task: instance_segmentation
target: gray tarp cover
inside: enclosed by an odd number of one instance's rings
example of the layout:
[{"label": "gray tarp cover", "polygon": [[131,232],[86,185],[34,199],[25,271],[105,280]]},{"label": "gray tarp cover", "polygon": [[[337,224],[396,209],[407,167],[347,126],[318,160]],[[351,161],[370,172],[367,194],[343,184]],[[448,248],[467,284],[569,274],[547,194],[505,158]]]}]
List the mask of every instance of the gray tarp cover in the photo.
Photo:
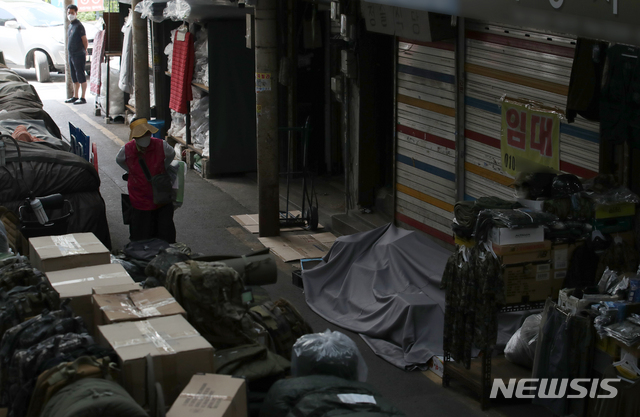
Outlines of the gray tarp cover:
[{"label": "gray tarp cover", "polygon": [[306,300],[311,309],[327,320],[359,334],[376,354],[393,364],[404,369],[425,368],[426,362],[434,355],[442,355],[442,340],[445,302],[444,293],[439,287],[446,262],[451,253],[422,234],[387,225],[368,232],[338,238],[329,252],[318,266],[303,273],[303,278]]},{"label": "gray tarp cover", "polygon": [[[433,355],[443,356],[443,336],[445,295],[440,285],[446,262],[451,253],[423,234],[398,228],[390,224],[371,231],[338,238],[322,262],[312,269],[303,272],[303,278],[306,300],[311,309],[325,319],[344,328],[358,333],[377,355],[398,367],[409,370],[427,368],[426,364]],[[496,352],[501,351],[526,317],[535,311],[504,313],[498,316],[499,331]],[[474,356],[479,351],[474,348]]]}]

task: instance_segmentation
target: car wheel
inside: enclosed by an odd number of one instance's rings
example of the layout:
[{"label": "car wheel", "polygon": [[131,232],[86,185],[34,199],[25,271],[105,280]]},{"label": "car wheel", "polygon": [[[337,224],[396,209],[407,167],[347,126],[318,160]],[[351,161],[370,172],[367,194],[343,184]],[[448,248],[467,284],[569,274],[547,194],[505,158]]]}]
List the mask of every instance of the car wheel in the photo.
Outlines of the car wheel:
[{"label": "car wheel", "polygon": [[34,51],[34,64],[36,72],[36,78],[38,82],[46,82],[50,81],[51,77],[50,78],[49,64],[47,56],[44,52],[38,51]]}]

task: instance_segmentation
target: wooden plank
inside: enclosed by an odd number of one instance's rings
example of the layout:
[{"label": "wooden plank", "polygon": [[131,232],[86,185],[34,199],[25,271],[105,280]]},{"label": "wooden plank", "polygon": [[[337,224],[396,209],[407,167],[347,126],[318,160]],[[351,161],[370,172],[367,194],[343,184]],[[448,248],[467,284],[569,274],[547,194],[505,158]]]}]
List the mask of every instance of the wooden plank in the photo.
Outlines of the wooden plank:
[{"label": "wooden plank", "polygon": [[186,141],[184,139],[175,137],[168,134],[167,139],[172,140],[176,142],[186,146]]},{"label": "wooden plank", "polygon": [[192,85],[197,88],[208,93],[210,88],[205,85],[200,83],[197,83],[193,82]]}]

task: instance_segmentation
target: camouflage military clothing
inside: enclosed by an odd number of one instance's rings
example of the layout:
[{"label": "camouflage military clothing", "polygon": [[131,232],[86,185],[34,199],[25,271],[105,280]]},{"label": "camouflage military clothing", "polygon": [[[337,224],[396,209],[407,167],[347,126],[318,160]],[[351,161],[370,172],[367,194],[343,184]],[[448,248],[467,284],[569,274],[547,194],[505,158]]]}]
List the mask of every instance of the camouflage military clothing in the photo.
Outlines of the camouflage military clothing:
[{"label": "camouflage military clothing", "polygon": [[23,323],[17,325],[9,329],[4,335],[0,344],[0,393],[2,393],[2,404],[5,406],[9,404],[12,399],[9,393],[9,387],[12,382],[11,378],[18,377],[11,370],[14,353],[20,350],[27,349],[55,335],[70,333],[82,334],[87,332],[82,318],[73,316],[70,310],[60,310],[41,314]]},{"label": "camouflage military clothing", "polygon": [[577,192],[570,197],[545,200],[543,210],[546,212],[554,214],[561,220],[588,220],[593,218],[593,203],[587,196]]},{"label": "camouflage military clothing", "polygon": [[454,359],[469,368],[474,346],[483,349],[495,345],[497,338],[497,312],[505,303],[504,287],[501,264],[491,250],[487,249],[482,243],[470,250],[462,246],[448,260],[443,276],[442,285],[445,290],[445,303],[444,346],[445,351],[449,352]]},{"label": "camouflage military clothing", "polygon": [[0,268],[0,291],[9,291],[17,286],[30,286],[37,285],[43,282],[46,282],[46,279],[40,271],[31,267],[27,262],[18,262]]},{"label": "camouflage military clothing", "polygon": [[9,377],[5,385],[8,389],[8,395],[10,399],[8,417],[25,417],[29,403],[38,375],[37,371],[42,364],[52,358],[74,351],[81,347],[94,344],[92,337],[87,334],[68,333],[55,335],[27,349],[14,352],[9,371]]},{"label": "camouflage military clothing", "polygon": [[596,280],[599,280],[607,267],[611,270],[621,273],[630,272],[636,272],[638,269],[639,256],[637,251],[631,246],[623,241],[622,242],[613,244],[601,255],[599,264],[596,273]]},{"label": "camouflage military clothing", "polygon": [[191,323],[215,348],[226,348],[254,342],[257,338],[254,322],[248,314],[248,310],[242,300],[242,294],[245,288],[238,272],[222,263],[218,262],[201,262],[191,260],[174,264],[168,271],[165,286],[187,313]]},{"label": "camouflage military clothing", "polygon": [[274,302],[268,301],[260,305],[251,308],[250,313],[254,320],[267,330],[271,340],[274,352],[286,358],[291,358],[291,350],[294,344],[299,337],[313,332],[312,328],[305,321],[297,310],[286,300],[282,298]]}]

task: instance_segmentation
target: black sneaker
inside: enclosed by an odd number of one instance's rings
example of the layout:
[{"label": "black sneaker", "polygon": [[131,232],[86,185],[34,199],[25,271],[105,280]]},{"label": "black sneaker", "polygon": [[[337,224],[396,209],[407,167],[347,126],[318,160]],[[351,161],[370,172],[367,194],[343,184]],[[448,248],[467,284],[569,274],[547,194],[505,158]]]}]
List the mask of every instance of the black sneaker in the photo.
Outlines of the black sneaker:
[{"label": "black sneaker", "polygon": [[86,102],[85,98],[81,98],[79,99],[72,104],[76,105],[81,104],[85,104]]},{"label": "black sneaker", "polygon": [[64,101],[64,103],[74,103],[79,99],[75,97],[71,97]]}]

